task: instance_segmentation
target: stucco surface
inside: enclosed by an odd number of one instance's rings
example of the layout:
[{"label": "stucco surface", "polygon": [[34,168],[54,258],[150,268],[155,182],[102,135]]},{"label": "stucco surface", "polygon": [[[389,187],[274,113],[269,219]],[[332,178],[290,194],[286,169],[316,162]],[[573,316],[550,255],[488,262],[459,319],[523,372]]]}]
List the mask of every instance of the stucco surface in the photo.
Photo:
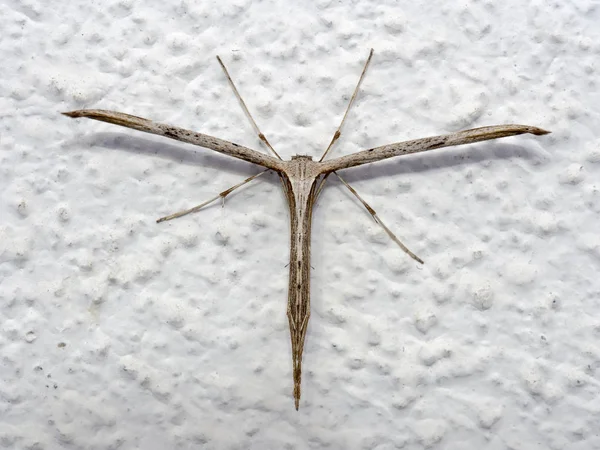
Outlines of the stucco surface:
[{"label": "stucco surface", "polygon": [[[424,2],[252,1],[218,2],[4,0],[0,10],[0,449],[197,449],[600,449],[600,230],[599,7],[597,2],[443,1]],[[375,56],[333,157],[384,144],[487,125],[519,122],[553,131],[546,137],[522,136],[408,156],[344,171],[343,175],[426,265],[420,266],[400,251],[338,180],[330,179],[313,214],[312,311],[304,354],[303,396],[298,413],[293,408],[290,346],[286,310],[289,225],[287,208],[276,174],[270,174],[198,214],[158,225],[156,218],[198,204],[261,169],[197,147],[98,122],[65,118],[59,112],[84,108],[112,109],[189,128],[265,151],[236,101],[214,56],[221,55],[265,135],[282,156],[321,154],[336,129],[371,46]]]}]

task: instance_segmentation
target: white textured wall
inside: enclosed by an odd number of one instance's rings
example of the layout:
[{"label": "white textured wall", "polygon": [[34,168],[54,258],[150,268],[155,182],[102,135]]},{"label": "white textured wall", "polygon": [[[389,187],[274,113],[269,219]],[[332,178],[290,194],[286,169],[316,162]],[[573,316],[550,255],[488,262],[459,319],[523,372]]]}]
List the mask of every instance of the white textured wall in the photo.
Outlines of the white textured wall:
[{"label": "white textured wall", "polygon": [[[0,448],[20,449],[421,449],[600,449],[600,232],[599,7],[596,1],[485,1],[448,2],[336,1],[111,1],[4,0],[0,8]],[[258,171],[256,167],[209,151],[111,125],[62,117],[58,112],[81,108],[113,109],[190,128],[259,149],[261,145],[239,107],[214,57],[220,54],[264,132],[282,155],[322,153],[337,126],[371,46],[377,51],[334,156],[378,145],[491,124],[520,123],[551,129],[547,137],[524,136],[405,157],[345,171],[346,178],[426,263],[421,268],[400,251],[344,188],[332,178],[314,210],[312,313],[304,355],[303,396],[299,413],[293,409],[290,346],[286,320],[288,215],[277,177],[272,174],[199,214],[157,226],[155,218],[194,205]]]}]

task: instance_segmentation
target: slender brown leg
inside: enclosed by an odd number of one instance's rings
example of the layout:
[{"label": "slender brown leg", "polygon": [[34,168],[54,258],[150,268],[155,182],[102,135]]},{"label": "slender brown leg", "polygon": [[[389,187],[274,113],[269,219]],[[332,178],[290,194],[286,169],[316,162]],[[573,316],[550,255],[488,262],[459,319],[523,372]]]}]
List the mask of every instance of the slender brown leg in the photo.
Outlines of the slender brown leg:
[{"label": "slender brown leg", "polygon": [[381,220],[378,216],[376,212],[367,202],[362,199],[355,189],[350,186],[337,172],[333,172],[340,180],[357,198],[363,205],[371,215],[375,221],[375,222],[379,224],[394,241],[399,245],[402,250],[419,263],[424,264],[424,261],[407,248],[395,235]]},{"label": "slender brown leg", "polygon": [[223,191],[216,196],[206,201],[199,205],[189,209],[185,210],[157,219],[156,223],[167,221],[181,217],[198,211],[204,207],[220,198],[224,201],[227,196],[235,190],[261,176],[265,173],[271,169],[265,169],[265,170],[248,178],[242,182],[235,185],[224,191]]}]

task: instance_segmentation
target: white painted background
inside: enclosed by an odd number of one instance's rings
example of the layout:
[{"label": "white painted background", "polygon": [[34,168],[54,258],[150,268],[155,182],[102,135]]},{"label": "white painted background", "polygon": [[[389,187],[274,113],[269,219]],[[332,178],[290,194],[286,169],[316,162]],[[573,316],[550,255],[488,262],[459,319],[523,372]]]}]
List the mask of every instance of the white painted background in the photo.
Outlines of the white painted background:
[{"label": "white painted background", "polygon": [[[17,449],[436,449],[600,449],[600,234],[599,3],[592,1],[489,1],[401,3],[380,1],[108,1],[5,0],[0,6],[0,448]],[[343,172],[346,177],[405,243],[427,262],[421,268],[398,249],[338,181],[331,179],[316,208],[313,227],[312,315],[304,354],[303,396],[299,413],[293,409],[290,346],[286,320],[288,215],[277,177],[272,173],[219,204],[193,216],[157,226],[155,218],[197,204],[258,171],[252,165],[174,141],[92,121],[67,119],[58,112],[81,108],[113,109],[190,128],[262,150],[214,58],[222,56],[264,133],[281,155],[321,154],[337,126],[371,46],[377,51],[334,156],[393,142],[492,124],[520,123],[545,127],[554,133],[544,137],[524,136],[399,158]]]}]

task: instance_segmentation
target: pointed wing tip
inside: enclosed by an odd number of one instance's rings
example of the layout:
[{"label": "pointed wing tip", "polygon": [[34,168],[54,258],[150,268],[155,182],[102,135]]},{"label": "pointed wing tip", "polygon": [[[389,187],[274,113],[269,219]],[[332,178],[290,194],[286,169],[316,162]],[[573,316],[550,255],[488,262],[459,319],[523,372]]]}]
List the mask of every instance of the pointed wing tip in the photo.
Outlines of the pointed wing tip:
[{"label": "pointed wing tip", "polygon": [[531,133],[535,135],[544,135],[552,133],[550,132],[552,131],[545,130],[540,128],[534,127]]},{"label": "pointed wing tip", "polygon": [[72,118],[80,117],[79,112],[80,111],[70,111],[68,112],[61,112],[61,114]]}]

